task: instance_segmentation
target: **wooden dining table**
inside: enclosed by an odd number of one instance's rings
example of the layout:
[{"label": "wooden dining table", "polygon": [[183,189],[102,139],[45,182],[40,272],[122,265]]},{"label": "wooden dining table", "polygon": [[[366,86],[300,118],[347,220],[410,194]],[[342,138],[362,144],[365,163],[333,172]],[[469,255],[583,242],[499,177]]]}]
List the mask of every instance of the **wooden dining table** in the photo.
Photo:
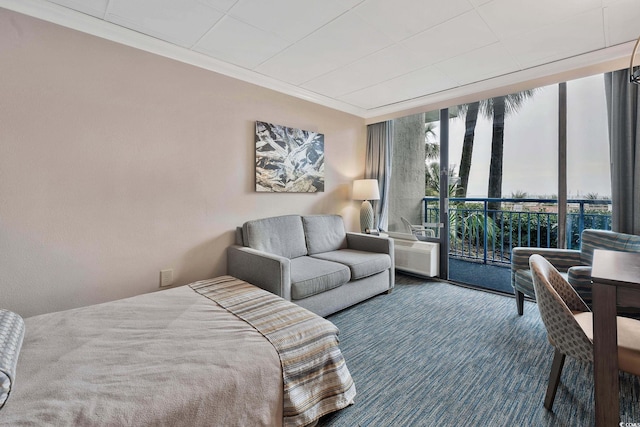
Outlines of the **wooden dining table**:
[{"label": "wooden dining table", "polygon": [[634,307],[640,307],[640,253],[636,253],[602,250],[595,250],[592,265],[593,299],[594,361],[595,411],[597,427],[619,426],[620,421],[619,392],[619,382],[616,310],[617,304]]}]

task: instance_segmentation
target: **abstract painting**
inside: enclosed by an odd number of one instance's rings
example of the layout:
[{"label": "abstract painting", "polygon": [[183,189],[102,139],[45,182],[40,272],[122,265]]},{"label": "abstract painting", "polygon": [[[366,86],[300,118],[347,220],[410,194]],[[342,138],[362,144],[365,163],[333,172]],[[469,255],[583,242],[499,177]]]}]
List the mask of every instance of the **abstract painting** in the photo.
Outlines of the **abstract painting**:
[{"label": "abstract painting", "polygon": [[324,135],[319,133],[277,125],[256,120],[256,132],[255,136],[256,150],[256,192],[324,192]]}]

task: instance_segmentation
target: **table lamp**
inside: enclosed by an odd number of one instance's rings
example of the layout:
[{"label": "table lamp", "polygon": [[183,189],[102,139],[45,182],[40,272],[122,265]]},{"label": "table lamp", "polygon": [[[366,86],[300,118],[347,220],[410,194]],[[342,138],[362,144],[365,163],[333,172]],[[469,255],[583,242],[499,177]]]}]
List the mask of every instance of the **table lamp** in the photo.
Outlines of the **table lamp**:
[{"label": "table lamp", "polygon": [[377,179],[363,179],[359,180],[355,180],[353,184],[353,200],[363,200],[360,212],[360,222],[361,232],[366,232],[374,229],[374,212],[370,200],[379,200],[380,198],[378,183]]}]

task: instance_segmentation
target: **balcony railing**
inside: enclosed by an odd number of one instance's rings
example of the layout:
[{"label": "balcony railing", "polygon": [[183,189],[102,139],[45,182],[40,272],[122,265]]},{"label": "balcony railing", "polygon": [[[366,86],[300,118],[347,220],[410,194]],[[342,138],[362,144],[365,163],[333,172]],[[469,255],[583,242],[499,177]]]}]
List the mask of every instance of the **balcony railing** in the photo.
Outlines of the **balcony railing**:
[{"label": "balcony railing", "polygon": [[[557,247],[558,233],[558,203],[556,199],[470,198],[449,198],[450,256],[459,258],[477,260],[486,263],[510,263],[511,248],[518,246],[552,248]],[[611,230],[611,201],[594,199],[569,199],[567,203],[566,248],[571,249],[579,249],[582,230],[589,228],[607,230]],[[439,202],[438,197],[424,197],[424,222],[429,223],[440,223]],[[499,203],[500,209],[489,208]]]}]

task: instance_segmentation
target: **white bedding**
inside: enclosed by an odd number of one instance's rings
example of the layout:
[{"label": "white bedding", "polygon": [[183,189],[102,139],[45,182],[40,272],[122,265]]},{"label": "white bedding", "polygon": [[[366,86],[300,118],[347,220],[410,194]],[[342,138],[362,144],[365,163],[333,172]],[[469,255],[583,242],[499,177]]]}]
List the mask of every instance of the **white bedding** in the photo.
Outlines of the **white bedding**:
[{"label": "white bedding", "polygon": [[186,286],[99,305],[25,319],[26,332],[18,364],[14,389],[0,415],[0,426],[43,425],[62,426],[75,425],[130,426],[238,426],[281,426],[283,407],[282,374],[278,356],[272,345],[258,332],[249,325],[213,302]]}]

